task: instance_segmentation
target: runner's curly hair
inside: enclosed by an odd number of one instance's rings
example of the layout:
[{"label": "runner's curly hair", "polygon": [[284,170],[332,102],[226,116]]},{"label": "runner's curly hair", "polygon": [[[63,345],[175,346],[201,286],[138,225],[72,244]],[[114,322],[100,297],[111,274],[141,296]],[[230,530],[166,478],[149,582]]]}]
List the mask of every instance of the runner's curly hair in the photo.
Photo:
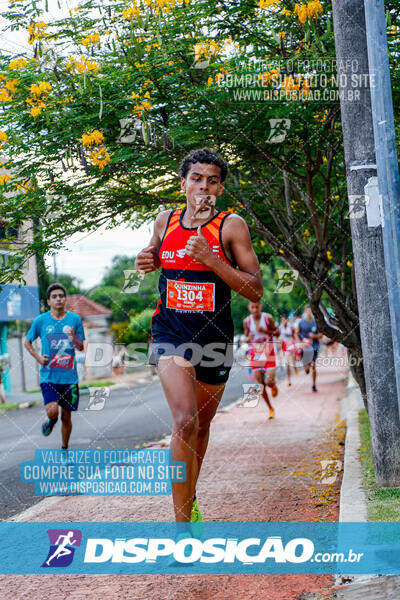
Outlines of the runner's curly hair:
[{"label": "runner's curly hair", "polygon": [[208,148],[201,149],[195,149],[190,152],[182,161],[180,169],[181,177],[186,178],[188,172],[191,164],[199,163],[208,164],[213,164],[220,167],[221,173],[221,183],[225,181],[228,170],[228,166],[227,164],[218,153],[215,152]]}]

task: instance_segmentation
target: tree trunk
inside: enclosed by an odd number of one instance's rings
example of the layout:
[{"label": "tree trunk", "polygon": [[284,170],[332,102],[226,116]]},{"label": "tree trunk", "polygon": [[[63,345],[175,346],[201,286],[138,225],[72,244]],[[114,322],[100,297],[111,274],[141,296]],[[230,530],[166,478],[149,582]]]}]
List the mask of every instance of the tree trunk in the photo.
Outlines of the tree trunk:
[{"label": "tree trunk", "polygon": [[348,354],[349,358],[349,363],[351,372],[354,378],[360,389],[364,406],[368,414],[367,394],[365,377],[363,365],[363,361],[354,355],[353,355],[350,350]]}]

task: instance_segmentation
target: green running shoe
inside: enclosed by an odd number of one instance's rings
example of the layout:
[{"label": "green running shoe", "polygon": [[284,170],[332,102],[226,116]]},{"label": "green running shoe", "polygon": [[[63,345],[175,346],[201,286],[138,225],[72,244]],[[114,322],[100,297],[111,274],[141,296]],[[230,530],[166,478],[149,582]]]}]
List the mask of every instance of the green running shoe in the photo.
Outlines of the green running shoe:
[{"label": "green running shoe", "polygon": [[202,535],[204,527],[204,521],[200,510],[197,503],[197,498],[195,497],[192,505],[190,523],[191,521],[191,527],[194,538],[200,539]]},{"label": "green running shoe", "polygon": [[42,424],[42,434],[45,436],[49,436],[53,429],[57,421],[57,419],[53,419],[47,418]]},{"label": "green running shoe", "polygon": [[[171,554],[168,559],[167,563],[168,567],[180,567],[185,566],[193,564],[191,563],[178,562],[175,558],[173,554]],[[176,543],[183,539],[191,539],[193,536],[187,531],[178,534],[175,540]],[[190,547],[186,547],[184,551],[184,556],[189,557],[191,553],[191,549]]]}]

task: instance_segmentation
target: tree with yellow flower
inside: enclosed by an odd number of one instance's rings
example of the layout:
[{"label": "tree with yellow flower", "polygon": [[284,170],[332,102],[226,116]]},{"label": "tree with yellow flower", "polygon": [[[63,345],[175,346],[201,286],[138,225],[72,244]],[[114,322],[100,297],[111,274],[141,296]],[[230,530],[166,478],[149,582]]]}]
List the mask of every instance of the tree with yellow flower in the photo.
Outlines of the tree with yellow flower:
[{"label": "tree with yellow flower", "polygon": [[[217,0],[131,0],[125,3],[89,0],[58,22],[51,19],[44,4],[20,0],[21,10],[4,13],[10,26],[25,31],[31,42],[31,52],[17,56],[0,55],[0,91],[1,129],[8,137],[8,145],[17,177],[9,183],[20,196],[2,198],[2,216],[13,221],[17,200],[26,220],[41,218],[41,238],[34,237],[24,252],[55,250],[67,236],[134,217],[138,225],[161,210],[180,203],[177,163],[193,147],[211,146],[225,155],[231,166],[221,205],[246,217],[254,237],[265,243],[257,245],[260,259],[268,262],[274,253],[296,272],[314,306],[319,329],[333,339],[343,342],[354,356],[361,355],[357,307],[352,280],[352,258],[341,132],[339,101],[336,95],[331,3],[327,0],[246,0],[222,3]],[[50,209],[49,198],[68,197],[62,219],[46,219]],[[399,50],[399,32],[390,33],[393,61]],[[334,310],[334,330],[323,320],[327,308]],[[387,11],[398,13],[394,0],[387,0]],[[26,193],[16,187],[28,181],[30,187]],[[398,69],[393,72],[396,90],[400,77]],[[4,273],[13,280],[13,272]]]}]

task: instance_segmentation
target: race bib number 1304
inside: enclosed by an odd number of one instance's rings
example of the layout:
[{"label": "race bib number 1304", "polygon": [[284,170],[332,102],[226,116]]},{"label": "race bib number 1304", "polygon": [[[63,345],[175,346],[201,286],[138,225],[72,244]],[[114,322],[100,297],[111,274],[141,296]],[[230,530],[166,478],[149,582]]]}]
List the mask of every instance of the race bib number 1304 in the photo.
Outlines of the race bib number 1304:
[{"label": "race bib number 1304", "polygon": [[189,282],[173,280],[167,280],[167,300],[166,304],[167,308],[178,310],[193,311],[214,311],[215,301],[215,284],[204,282]]}]

